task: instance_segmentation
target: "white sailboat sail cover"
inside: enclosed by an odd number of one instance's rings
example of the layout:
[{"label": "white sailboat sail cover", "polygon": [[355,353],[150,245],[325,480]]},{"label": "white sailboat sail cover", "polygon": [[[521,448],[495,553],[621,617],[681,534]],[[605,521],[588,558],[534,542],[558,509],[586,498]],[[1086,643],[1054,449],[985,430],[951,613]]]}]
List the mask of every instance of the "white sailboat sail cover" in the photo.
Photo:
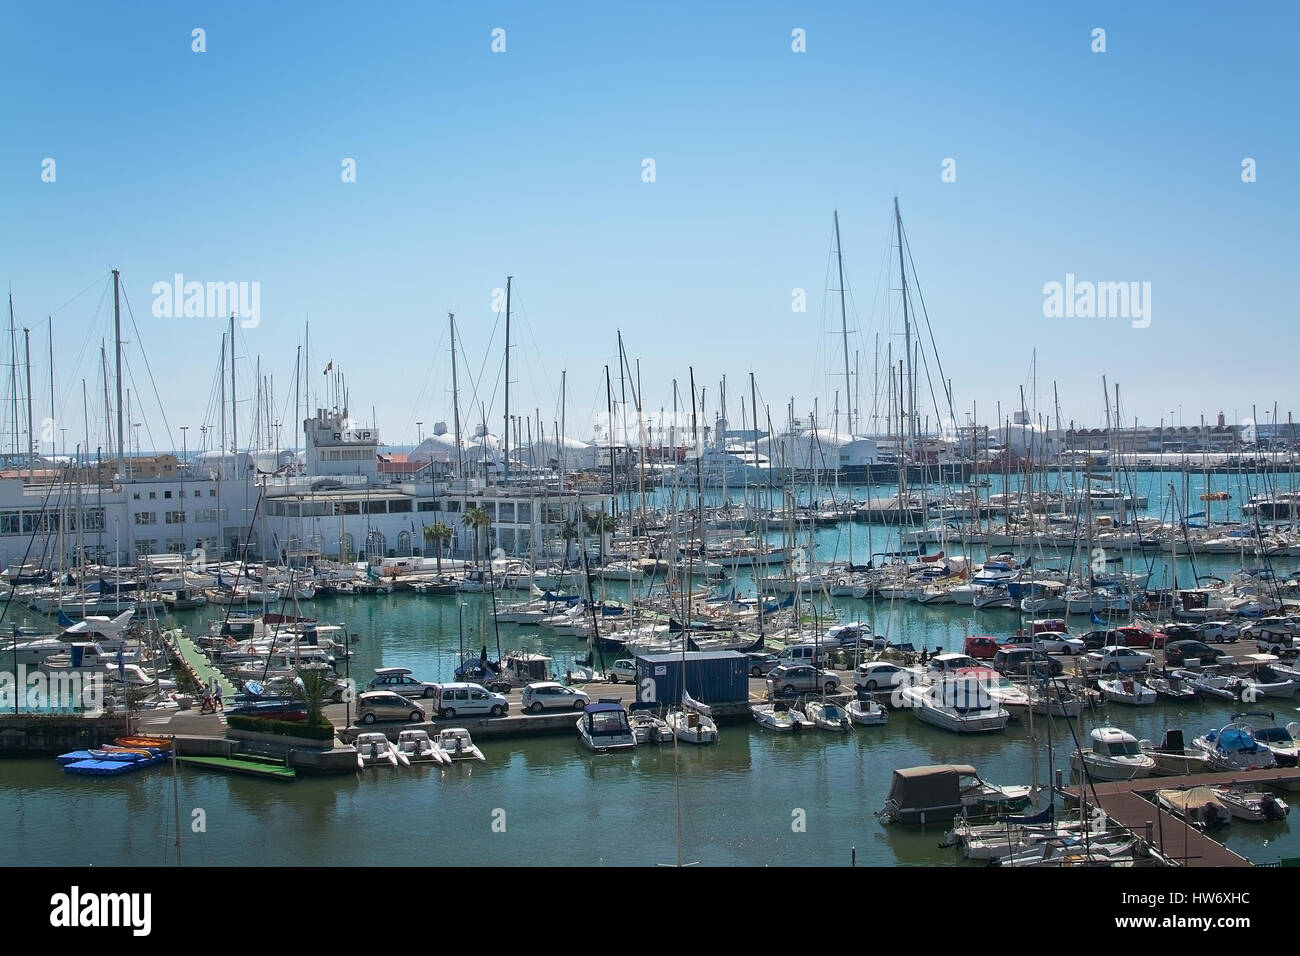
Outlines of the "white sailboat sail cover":
[{"label": "white sailboat sail cover", "polygon": [[687,692],[683,689],[682,698],[682,703],[684,707],[692,709],[705,716],[711,716],[711,708],[706,705],[691,698]]}]

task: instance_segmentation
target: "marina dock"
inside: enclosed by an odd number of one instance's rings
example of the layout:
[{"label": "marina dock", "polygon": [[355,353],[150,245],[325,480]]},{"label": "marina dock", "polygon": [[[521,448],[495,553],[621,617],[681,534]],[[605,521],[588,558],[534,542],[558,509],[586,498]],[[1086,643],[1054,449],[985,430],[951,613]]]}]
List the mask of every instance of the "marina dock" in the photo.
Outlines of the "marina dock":
[{"label": "marina dock", "polygon": [[1173,864],[1189,867],[1246,867],[1254,864],[1154,803],[1154,793],[1158,790],[1234,784],[1250,784],[1284,790],[1300,789],[1300,767],[1246,771],[1206,773],[1115,782],[1096,782],[1088,786],[1085,795],[1082,783],[1057,789],[1069,806],[1078,806],[1083,796],[1089,806],[1099,806],[1111,820],[1145,839],[1150,825],[1149,837],[1153,848]]}]

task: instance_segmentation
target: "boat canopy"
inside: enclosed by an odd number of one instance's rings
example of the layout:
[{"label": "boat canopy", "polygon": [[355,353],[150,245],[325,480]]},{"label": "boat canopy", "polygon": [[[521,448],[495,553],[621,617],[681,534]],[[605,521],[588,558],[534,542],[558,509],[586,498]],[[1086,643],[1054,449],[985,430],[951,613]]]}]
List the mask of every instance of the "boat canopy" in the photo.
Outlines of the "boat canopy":
[{"label": "boat canopy", "polygon": [[622,704],[616,703],[599,702],[587,705],[584,709],[584,713],[591,714],[604,713],[623,712],[625,709]]},{"label": "boat canopy", "polygon": [[899,808],[937,808],[958,806],[961,802],[961,777],[966,776],[978,776],[972,765],[931,765],[898,769],[894,771],[889,797]]}]

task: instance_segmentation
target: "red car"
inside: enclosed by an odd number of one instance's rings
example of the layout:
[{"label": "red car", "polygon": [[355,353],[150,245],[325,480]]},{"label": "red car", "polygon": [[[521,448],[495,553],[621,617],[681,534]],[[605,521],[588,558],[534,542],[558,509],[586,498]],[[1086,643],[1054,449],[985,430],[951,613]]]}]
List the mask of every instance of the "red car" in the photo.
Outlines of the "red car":
[{"label": "red car", "polygon": [[996,638],[984,636],[967,636],[963,648],[965,654],[973,658],[981,660],[991,660],[997,652],[1001,643]]},{"label": "red car", "polygon": [[1121,636],[1128,647],[1146,647],[1163,648],[1166,641],[1166,635],[1162,632],[1149,632],[1135,626],[1123,626],[1113,630]]}]

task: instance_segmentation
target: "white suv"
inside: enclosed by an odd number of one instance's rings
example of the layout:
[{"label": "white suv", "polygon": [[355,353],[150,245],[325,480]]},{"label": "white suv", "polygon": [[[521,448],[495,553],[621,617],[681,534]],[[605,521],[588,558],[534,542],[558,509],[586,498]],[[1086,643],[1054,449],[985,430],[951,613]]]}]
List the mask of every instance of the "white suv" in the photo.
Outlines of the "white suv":
[{"label": "white suv", "polygon": [[616,684],[621,680],[634,683],[636,679],[636,668],[635,661],[630,659],[615,660],[607,675],[608,682]]}]

